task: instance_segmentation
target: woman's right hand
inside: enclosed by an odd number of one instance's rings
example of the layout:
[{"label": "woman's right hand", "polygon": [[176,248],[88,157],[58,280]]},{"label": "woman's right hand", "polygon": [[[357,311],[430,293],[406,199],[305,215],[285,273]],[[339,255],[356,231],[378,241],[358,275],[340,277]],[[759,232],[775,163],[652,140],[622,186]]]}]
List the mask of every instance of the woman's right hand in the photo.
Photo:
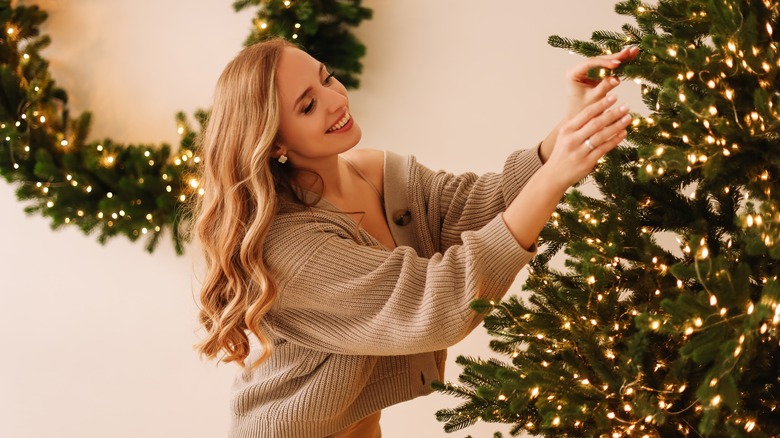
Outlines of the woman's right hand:
[{"label": "woman's right hand", "polygon": [[[607,96],[587,106],[569,120],[563,123],[558,133],[554,148],[549,158],[541,168],[531,177],[517,196],[508,206],[502,216],[510,232],[522,247],[530,250],[534,249],[539,233],[555,210],[566,190],[591,172],[600,158],[623,140],[627,133],[625,129],[631,121],[627,107],[612,109],[617,99]],[[586,140],[593,144],[592,150],[587,144]]]},{"label": "woman's right hand", "polygon": [[626,137],[627,133],[626,129],[633,119],[628,113],[629,109],[624,105],[614,108],[616,97],[609,95],[587,106],[568,121],[563,123],[558,133],[554,149],[545,165],[556,170],[552,174],[557,176],[555,183],[561,184],[560,188],[564,190],[581,180],[591,172],[600,158],[613,149]]}]

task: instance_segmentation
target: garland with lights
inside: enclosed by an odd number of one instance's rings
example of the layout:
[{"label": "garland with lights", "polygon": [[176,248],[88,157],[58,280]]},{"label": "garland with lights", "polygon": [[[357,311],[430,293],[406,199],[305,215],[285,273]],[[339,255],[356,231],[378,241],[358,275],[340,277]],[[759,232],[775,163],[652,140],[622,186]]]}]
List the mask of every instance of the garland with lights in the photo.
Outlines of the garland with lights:
[{"label": "garland with lights", "polygon": [[[533,292],[526,301],[513,296],[503,302],[477,303],[474,309],[489,313],[484,324],[493,338],[489,346],[508,360],[458,357],[463,369],[459,383],[437,384],[439,390],[467,400],[456,408],[440,410],[437,415],[449,432],[481,421],[511,424],[511,435],[523,432],[550,437],[780,437],[780,253],[780,80],[780,50],[775,30],[780,20],[780,2],[773,0],[660,0],[652,4],[629,0],[617,3],[615,12],[634,18],[639,26],[625,24],[620,32],[595,31],[590,42],[551,36],[551,45],[589,56],[613,53],[627,46],[640,46],[640,55],[614,72],[639,83],[650,116],[635,116],[628,138],[632,146],[623,146],[607,155],[591,177],[601,194],[592,197],[572,188],[541,235],[542,250],[532,262],[530,275],[523,288]],[[547,263],[565,247],[567,271],[554,270]]]},{"label": "garland with lights", "polygon": [[[202,192],[197,179],[199,159],[195,152],[195,141],[207,120],[208,112],[200,109],[194,113],[198,131],[194,130],[183,113],[176,114],[180,144],[175,152],[170,145],[122,145],[110,139],[87,141],[91,115],[87,111],[76,117],[69,115],[67,92],[55,85],[48,68],[48,62],[38,53],[50,43],[50,37],[40,34],[40,27],[48,15],[37,6],[12,5],[10,0],[0,0],[0,155],[0,173],[8,182],[17,184],[17,197],[32,204],[24,208],[28,214],[37,213],[50,217],[53,229],[68,224],[78,226],[86,235],[97,230],[100,244],[112,236],[123,235],[134,241],[143,236],[148,236],[146,249],[152,253],[163,231],[170,225],[176,253],[181,254],[189,234],[181,230],[192,214],[191,201]],[[366,49],[348,29],[371,17],[371,10],[361,7],[361,0],[237,0],[232,6],[237,10],[257,5],[258,10],[247,45],[278,35],[296,43],[331,67],[346,86],[354,88],[360,84],[356,76],[363,69],[360,60]]]}]

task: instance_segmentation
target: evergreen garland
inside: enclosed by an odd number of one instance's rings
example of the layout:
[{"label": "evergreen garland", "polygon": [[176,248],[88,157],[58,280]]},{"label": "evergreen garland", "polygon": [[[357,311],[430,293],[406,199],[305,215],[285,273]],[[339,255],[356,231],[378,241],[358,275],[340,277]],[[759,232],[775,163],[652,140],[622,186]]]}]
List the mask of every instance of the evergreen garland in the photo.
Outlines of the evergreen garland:
[{"label": "evergreen garland", "polygon": [[[48,36],[40,34],[40,27],[48,15],[37,6],[12,5],[10,0],[0,0],[0,149],[0,174],[9,182],[17,185],[17,198],[31,203],[24,208],[28,214],[37,213],[50,217],[53,230],[67,224],[78,226],[86,234],[97,231],[100,244],[117,235],[124,235],[132,241],[147,236],[146,250],[154,250],[164,229],[170,226],[177,255],[183,253],[183,245],[189,236],[179,230],[191,217],[191,201],[199,194],[198,179],[200,158],[196,154],[194,142],[207,121],[208,111],[195,111],[196,131],[181,111],[175,117],[181,136],[179,147],[174,151],[170,145],[124,145],[109,139],[88,141],[91,114],[86,112],[74,117],[69,113],[67,92],[56,85],[49,72],[48,63],[39,53],[52,41]],[[254,5],[259,7],[254,29],[245,44],[251,44],[273,36],[281,36],[299,45],[332,68],[347,87],[358,87],[357,75],[361,70],[360,59],[366,50],[349,31],[349,26],[357,26],[361,20],[371,17],[371,11],[360,6],[362,0],[239,0],[232,5],[238,10]]]}]

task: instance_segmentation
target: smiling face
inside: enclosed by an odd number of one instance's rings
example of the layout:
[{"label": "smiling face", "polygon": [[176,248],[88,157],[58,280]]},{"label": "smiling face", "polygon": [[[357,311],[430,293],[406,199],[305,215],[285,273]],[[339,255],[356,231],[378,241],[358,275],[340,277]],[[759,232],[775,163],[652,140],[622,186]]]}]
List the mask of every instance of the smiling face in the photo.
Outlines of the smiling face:
[{"label": "smiling face", "polygon": [[303,51],[292,47],[286,47],[281,56],[277,70],[277,86],[279,94],[280,110],[279,148],[274,151],[274,156],[286,155],[293,166],[304,168],[317,168],[316,162],[324,158],[333,157],[354,147],[361,139],[361,130],[349,111],[349,103],[346,88],[328,72],[324,65]]}]

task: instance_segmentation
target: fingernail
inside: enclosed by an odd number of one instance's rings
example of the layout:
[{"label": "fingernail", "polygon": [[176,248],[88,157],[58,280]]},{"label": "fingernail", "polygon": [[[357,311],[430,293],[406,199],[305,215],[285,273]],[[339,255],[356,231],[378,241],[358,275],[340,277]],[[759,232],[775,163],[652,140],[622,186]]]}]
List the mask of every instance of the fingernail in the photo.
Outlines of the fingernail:
[{"label": "fingernail", "polygon": [[627,114],[628,115],[623,116],[623,119],[622,117],[621,121],[626,122],[631,120],[631,116]]},{"label": "fingernail", "polygon": [[622,112],[627,110],[629,108],[625,105],[623,105],[619,107],[619,111],[621,111]]},{"label": "fingernail", "polygon": [[621,62],[622,61],[616,59],[611,61],[613,64],[620,64]]},{"label": "fingernail", "polygon": [[612,76],[609,80],[609,83],[614,86],[618,85],[619,84],[619,80],[617,78],[613,77]]},{"label": "fingernail", "polygon": [[616,101],[616,96],[610,95],[607,98],[607,102],[612,102]]}]

